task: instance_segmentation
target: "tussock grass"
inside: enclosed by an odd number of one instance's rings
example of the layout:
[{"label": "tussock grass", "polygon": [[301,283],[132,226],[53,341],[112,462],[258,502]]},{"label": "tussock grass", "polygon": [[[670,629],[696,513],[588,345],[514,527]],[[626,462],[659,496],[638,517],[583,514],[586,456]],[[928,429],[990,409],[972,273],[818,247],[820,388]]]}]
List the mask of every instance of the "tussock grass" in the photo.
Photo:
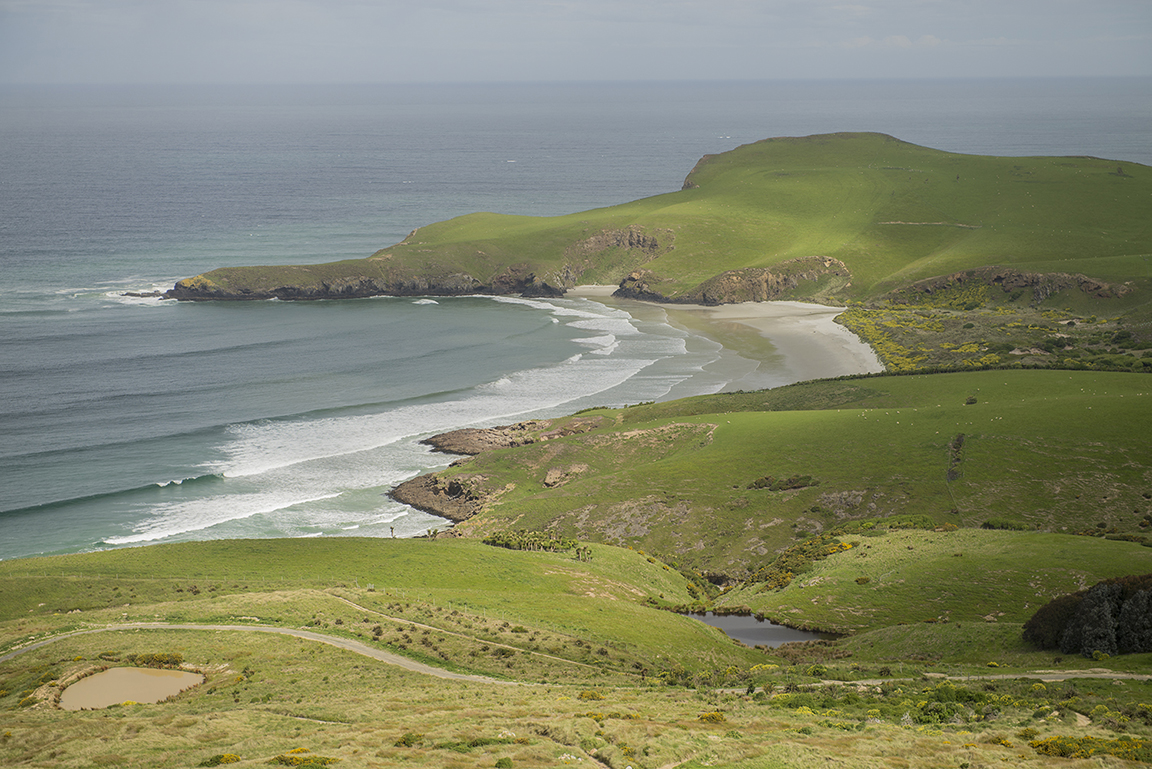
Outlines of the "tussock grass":
[{"label": "tussock grass", "polygon": [[[829,759],[848,767],[980,765],[1028,765],[1037,755],[1016,733],[1029,727],[1028,739],[1147,737],[1152,689],[1145,681],[1078,681],[1035,688],[1035,679],[1016,680],[1023,669],[1054,665],[1049,656],[1018,649],[1017,626],[1005,622],[896,627],[840,642],[850,655],[812,665],[798,653],[778,657],[725,642],[696,622],[642,606],[650,591],[666,591],[684,579],[633,551],[596,546],[592,563],[493,548],[494,562],[477,542],[339,542],[330,550],[317,550],[319,539],[263,542],[216,542],[3,563],[1,631],[8,640],[129,619],[253,622],[302,626],[338,637],[406,634],[422,638],[424,624],[439,646],[467,654],[468,643],[557,642],[565,634],[538,624],[548,598],[567,608],[567,625],[597,632],[611,660],[588,671],[518,653],[515,679],[548,682],[516,686],[435,679],[313,641],[258,633],[139,629],[73,636],[0,663],[0,764],[63,767],[131,765],[186,768],[226,754],[240,756],[239,765],[263,765],[279,756],[339,759],[339,766],[477,767],[590,765],[593,760],[612,766],[809,766]],[[126,705],[99,711],[66,712],[50,707],[51,693],[84,670],[160,653],[176,655],[207,676],[204,684],[154,706]],[[413,571],[387,571],[396,588],[289,583],[291,557],[337,572],[381,559],[378,544]],[[34,597],[61,596],[85,584],[135,590],[139,603],[60,614],[18,596],[20,585],[35,586]],[[645,655],[654,668],[671,643],[678,647],[675,661],[698,670],[687,687],[622,673],[619,664]],[[266,548],[269,584],[262,589],[251,561],[246,583],[217,580],[257,543]],[[474,588],[467,602],[445,601],[455,576],[438,573],[444,562],[474,568]],[[947,682],[924,673],[979,675],[1006,671],[1014,678]],[[629,623],[666,638],[633,645]],[[181,568],[195,568],[200,593],[189,598]],[[978,532],[984,536],[1040,536],[1005,532]],[[986,656],[995,656],[1003,667],[988,669]],[[573,602],[590,583],[595,594]],[[936,648],[948,659],[923,659]],[[1068,537],[1069,542],[1124,545]],[[147,580],[130,568],[153,572]]]}]

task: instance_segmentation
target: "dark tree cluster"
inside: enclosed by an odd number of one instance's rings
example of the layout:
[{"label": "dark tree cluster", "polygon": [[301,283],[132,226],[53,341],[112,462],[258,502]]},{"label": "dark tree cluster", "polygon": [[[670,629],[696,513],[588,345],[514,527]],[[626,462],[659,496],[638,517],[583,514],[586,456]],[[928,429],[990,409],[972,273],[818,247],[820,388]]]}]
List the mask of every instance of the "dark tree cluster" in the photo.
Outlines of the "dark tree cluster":
[{"label": "dark tree cluster", "polygon": [[484,538],[483,542],[489,545],[516,550],[558,552],[570,550],[576,547],[578,543],[575,539],[555,536],[540,531],[510,531],[495,533]]},{"label": "dark tree cluster", "polygon": [[1105,580],[1087,590],[1058,597],[1039,609],[1024,625],[1023,636],[1025,640],[1043,649],[1057,649],[1066,654],[1080,654],[1088,658],[1100,654],[1109,655],[1152,652],[1152,573]]}]

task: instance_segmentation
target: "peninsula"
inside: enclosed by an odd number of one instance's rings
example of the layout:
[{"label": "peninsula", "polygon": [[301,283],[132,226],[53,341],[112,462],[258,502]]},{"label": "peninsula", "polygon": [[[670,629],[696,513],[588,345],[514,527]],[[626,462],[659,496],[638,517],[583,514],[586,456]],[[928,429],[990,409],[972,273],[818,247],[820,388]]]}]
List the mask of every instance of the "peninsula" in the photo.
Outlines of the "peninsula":
[{"label": "peninsula", "polygon": [[222,268],[178,282],[166,295],[181,300],[350,298],[383,295],[519,294],[555,297],[580,284],[613,284],[621,297],[710,305],[791,298],[837,304],[936,292],[961,282],[993,287],[1007,294],[1050,303],[1056,297],[1115,298],[1126,308],[1147,290],[1146,256],[1152,249],[1147,211],[1152,210],[1152,172],[1142,165],[1085,157],[985,157],[942,152],[871,132],[768,139],[700,159],[679,191],[618,205],[553,218],[477,213],[421,227],[400,242],[363,259],[304,266]]}]

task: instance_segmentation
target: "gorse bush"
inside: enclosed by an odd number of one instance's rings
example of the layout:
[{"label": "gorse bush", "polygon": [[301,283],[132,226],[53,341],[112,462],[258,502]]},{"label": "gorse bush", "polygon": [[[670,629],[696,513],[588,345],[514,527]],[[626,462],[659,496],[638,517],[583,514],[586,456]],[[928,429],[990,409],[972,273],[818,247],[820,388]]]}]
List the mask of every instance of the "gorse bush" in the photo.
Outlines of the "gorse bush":
[{"label": "gorse bush", "polygon": [[1122,737],[1115,739],[1083,737],[1057,736],[1030,742],[1029,746],[1042,755],[1073,759],[1084,759],[1096,756],[1109,755],[1126,760],[1148,762],[1152,762],[1152,741]]},{"label": "gorse bush", "polygon": [[788,586],[795,574],[803,573],[813,561],[824,559],[835,553],[851,549],[853,545],[841,541],[831,534],[823,534],[787,548],[772,564],[757,571],[749,581],[766,583],[765,589],[778,589]]},{"label": "gorse bush", "polygon": [[129,654],[125,655],[124,660],[129,663],[140,666],[165,668],[172,667],[178,667],[182,665],[184,660],[183,655],[179,653],[152,653],[150,654]]}]

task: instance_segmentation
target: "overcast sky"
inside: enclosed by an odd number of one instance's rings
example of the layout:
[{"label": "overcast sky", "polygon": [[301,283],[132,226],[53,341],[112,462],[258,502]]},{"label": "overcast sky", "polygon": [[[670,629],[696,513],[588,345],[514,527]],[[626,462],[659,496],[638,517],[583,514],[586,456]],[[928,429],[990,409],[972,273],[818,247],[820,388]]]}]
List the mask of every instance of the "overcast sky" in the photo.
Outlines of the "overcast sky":
[{"label": "overcast sky", "polygon": [[0,0],[0,82],[57,83],[241,83],[676,80],[1013,76],[1152,75],[1152,0]]}]

